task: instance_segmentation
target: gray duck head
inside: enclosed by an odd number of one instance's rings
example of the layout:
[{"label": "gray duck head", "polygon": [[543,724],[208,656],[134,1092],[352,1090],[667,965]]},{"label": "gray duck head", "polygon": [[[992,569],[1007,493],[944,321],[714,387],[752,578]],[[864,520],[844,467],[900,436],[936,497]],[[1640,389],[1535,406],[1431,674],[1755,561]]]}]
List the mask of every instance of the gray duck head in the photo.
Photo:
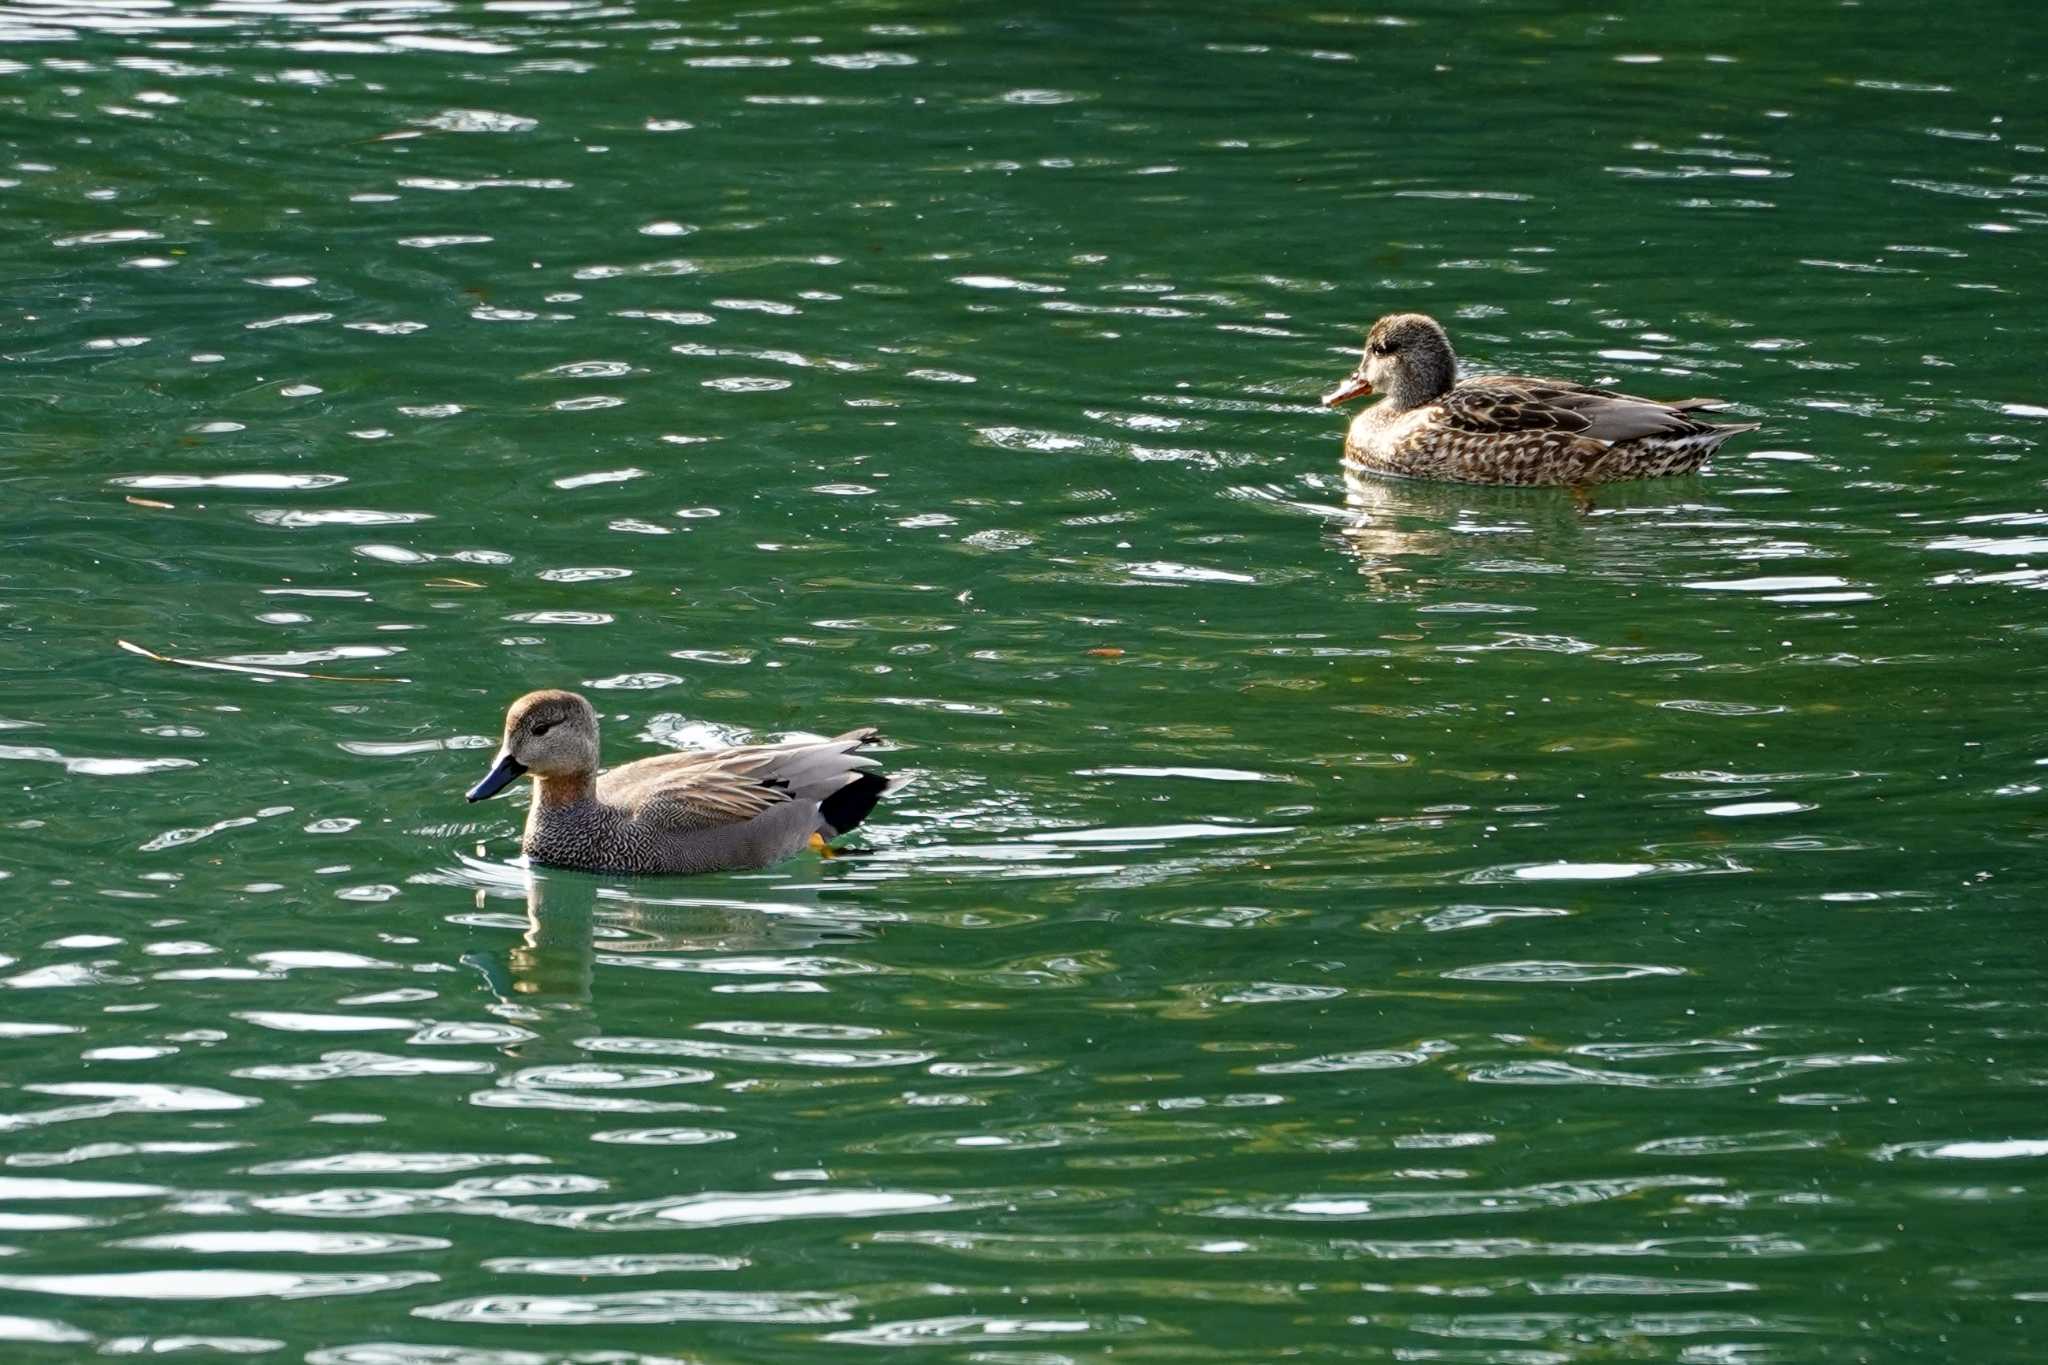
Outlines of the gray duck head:
[{"label": "gray duck head", "polygon": [[470,802],[487,799],[524,774],[531,773],[540,778],[589,778],[597,772],[599,749],[598,721],[595,711],[581,694],[553,689],[530,692],[516,700],[507,711],[501,748],[490,772],[466,794]]},{"label": "gray duck head", "polygon": [[1431,402],[1451,388],[1456,378],[1456,358],[1445,330],[1433,319],[1417,312],[1383,316],[1368,331],[1360,364],[1349,378],[1321,398],[1324,406],[1334,406],[1374,392],[1383,394],[1397,411]]}]

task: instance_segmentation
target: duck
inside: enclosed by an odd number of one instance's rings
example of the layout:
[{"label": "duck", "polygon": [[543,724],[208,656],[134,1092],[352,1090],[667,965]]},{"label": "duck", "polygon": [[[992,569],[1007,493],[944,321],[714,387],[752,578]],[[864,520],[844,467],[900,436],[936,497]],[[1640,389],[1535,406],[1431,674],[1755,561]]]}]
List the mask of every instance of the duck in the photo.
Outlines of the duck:
[{"label": "duck", "polygon": [[1372,393],[1384,395],[1350,422],[1345,445],[1345,463],[1359,471],[1392,476],[1497,485],[1584,485],[1693,473],[1731,436],[1758,429],[1760,423],[1707,423],[1692,414],[1724,406],[1719,399],[1694,398],[1668,403],[1562,381],[1502,376],[1457,378],[1458,361],[1444,327],[1424,313],[1399,313],[1382,317],[1368,330],[1359,366],[1345,381],[1321,397],[1323,406],[1334,407]]},{"label": "duck", "polygon": [[505,716],[502,744],[488,773],[465,794],[472,804],[492,797],[523,775],[534,779],[521,848],[530,862],[550,867],[626,875],[688,874],[760,869],[809,848],[831,855],[830,841],[858,827],[892,785],[875,758],[861,752],[881,740],[879,730],[863,727],[835,737],[652,756],[599,772],[599,718],[587,698],[576,692],[550,689],[529,692],[511,703]]}]

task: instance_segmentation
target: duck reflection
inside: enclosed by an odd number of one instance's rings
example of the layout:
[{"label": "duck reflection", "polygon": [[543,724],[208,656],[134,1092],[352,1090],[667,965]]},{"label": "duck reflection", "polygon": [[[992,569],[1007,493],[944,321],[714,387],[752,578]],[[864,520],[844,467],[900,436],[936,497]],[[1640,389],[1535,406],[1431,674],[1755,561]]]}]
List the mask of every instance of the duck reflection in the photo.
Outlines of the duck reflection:
[{"label": "duck reflection", "polygon": [[[745,957],[811,950],[863,940],[870,932],[848,916],[797,903],[709,897],[668,897],[621,888],[579,873],[541,875],[530,870],[525,875],[526,926],[518,943],[503,954],[472,952],[465,959],[483,973],[493,993],[508,1005],[585,1004],[592,1002],[598,967],[611,959],[672,954],[731,959],[728,963],[705,962],[704,969],[746,972]],[[489,892],[478,889],[480,909]]]},{"label": "duck reflection", "polygon": [[555,888],[551,898],[547,880],[529,874],[526,886],[528,925],[518,945],[507,951],[508,979],[503,993],[530,1003],[552,1001],[587,1003],[591,998],[596,959],[597,917],[596,886],[570,884]]},{"label": "duck reflection", "polygon": [[1341,548],[1358,560],[1360,573],[1391,589],[1390,577],[1411,570],[1404,560],[1439,556],[1449,548],[1451,528],[1462,515],[1473,490],[1361,475],[1347,466],[1344,470],[1345,517],[1334,530]]},{"label": "duck reflection", "polygon": [[1665,480],[1656,485],[1618,484],[1583,493],[1561,488],[1484,487],[1393,478],[1362,473],[1348,466],[1343,469],[1345,517],[1334,529],[1339,546],[1358,561],[1359,572],[1390,592],[1412,593],[1421,590],[1427,580],[1414,577],[1427,561],[1494,542],[1503,557],[1541,561],[1580,553],[1595,518],[1682,509],[1698,492],[1696,479]]}]

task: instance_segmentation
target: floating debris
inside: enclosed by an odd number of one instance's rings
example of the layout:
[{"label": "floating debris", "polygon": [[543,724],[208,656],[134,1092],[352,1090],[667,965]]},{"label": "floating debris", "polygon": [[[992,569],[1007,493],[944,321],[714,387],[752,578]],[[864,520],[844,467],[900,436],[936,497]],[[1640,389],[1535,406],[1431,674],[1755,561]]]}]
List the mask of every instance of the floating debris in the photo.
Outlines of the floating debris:
[{"label": "floating debris", "polygon": [[394,676],[356,676],[315,673],[260,666],[235,664],[163,655],[128,641],[117,639],[116,644],[126,651],[158,662],[195,668],[274,678],[333,681],[355,683],[409,683],[411,679]]}]

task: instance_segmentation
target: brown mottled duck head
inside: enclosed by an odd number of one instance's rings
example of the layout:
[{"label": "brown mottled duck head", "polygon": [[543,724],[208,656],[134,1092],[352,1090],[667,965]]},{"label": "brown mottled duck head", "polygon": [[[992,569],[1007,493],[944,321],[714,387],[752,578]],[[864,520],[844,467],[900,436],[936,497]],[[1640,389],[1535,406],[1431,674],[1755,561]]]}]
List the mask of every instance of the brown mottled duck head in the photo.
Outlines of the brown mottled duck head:
[{"label": "brown mottled duck head", "polygon": [[595,711],[581,694],[560,690],[542,690],[526,694],[514,702],[507,712],[501,749],[489,773],[466,794],[471,803],[489,798],[526,773],[545,778],[594,775],[598,765],[598,723]]},{"label": "brown mottled duck head", "polygon": [[1416,312],[1383,316],[1368,330],[1360,362],[1353,374],[1322,398],[1324,406],[1334,406],[1375,392],[1387,395],[1403,408],[1430,401],[1448,390],[1456,378],[1456,358],[1444,329],[1432,318]]}]

